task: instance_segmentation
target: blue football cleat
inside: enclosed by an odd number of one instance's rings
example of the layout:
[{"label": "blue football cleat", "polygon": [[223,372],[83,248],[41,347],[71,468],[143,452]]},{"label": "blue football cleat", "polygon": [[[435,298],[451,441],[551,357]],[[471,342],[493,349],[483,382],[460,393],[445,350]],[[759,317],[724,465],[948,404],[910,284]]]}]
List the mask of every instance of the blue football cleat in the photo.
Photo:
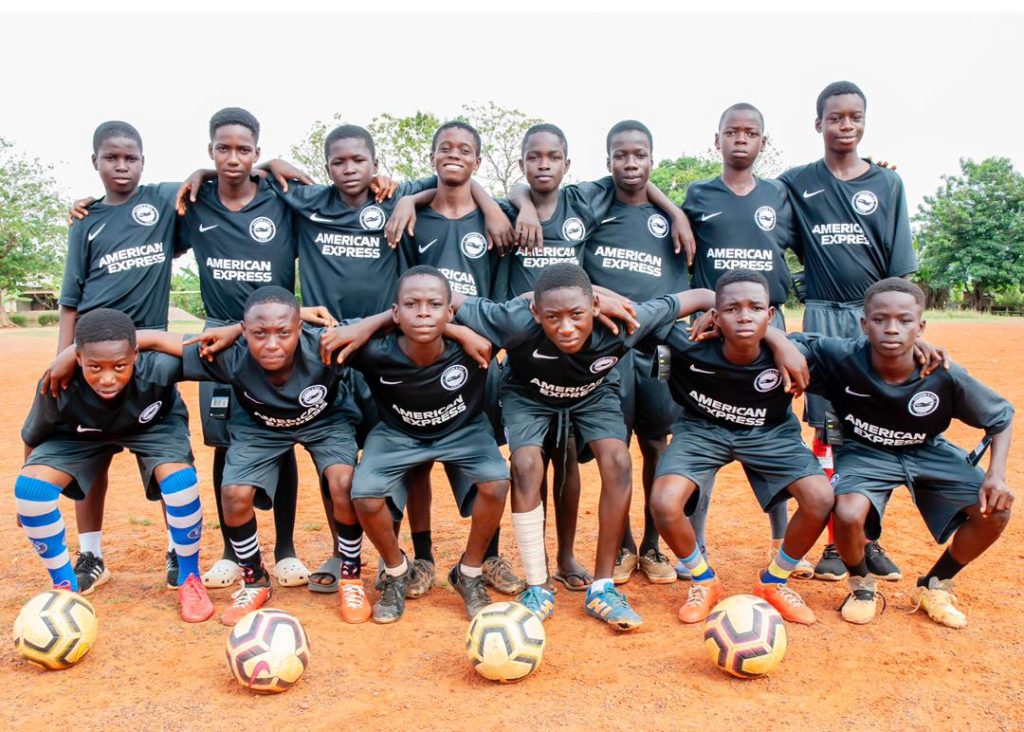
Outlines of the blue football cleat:
[{"label": "blue football cleat", "polygon": [[587,614],[604,621],[619,630],[632,630],[642,625],[642,619],[630,606],[624,594],[611,586],[601,592],[595,592],[588,590],[586,600],[586,610]]},{"label": "blue football cleat", "polygon": [[555,609],[553,593],[541,586],[530,586],[516,598],[517,602],[523,605],[532,612],[542,621],[544,621],[553,614]]}]

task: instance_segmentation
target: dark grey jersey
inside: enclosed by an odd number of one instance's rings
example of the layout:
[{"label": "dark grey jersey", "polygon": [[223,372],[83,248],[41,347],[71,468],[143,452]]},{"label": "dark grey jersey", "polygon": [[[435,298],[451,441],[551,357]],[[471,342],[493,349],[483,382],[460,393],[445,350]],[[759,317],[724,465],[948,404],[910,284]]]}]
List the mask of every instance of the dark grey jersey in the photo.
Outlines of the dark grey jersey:
[{"label": "dark grey jersey", "polygon": [[476,209],[459,219],[450,219],[427,207],[418,212],[414,237],[404,236],[401,243],[409,266],[420,264],[430,265],[437,268],[445,275],[453,291],[472,296],[493,297],[497,285],[499,257],[496,249],[488,250],[484,216],[480,210]]}]

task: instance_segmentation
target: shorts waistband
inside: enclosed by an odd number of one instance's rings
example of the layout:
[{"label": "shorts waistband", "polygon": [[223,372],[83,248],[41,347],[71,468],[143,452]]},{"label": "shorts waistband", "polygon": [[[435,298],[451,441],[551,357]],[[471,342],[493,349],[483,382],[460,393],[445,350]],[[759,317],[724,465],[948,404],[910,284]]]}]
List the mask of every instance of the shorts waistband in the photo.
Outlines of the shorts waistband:
[{"label": "shorts waistband", "polygon": [[863,300],[843,302],[841,302],[811,299],[807,299],[805,303],[805,307],[813,307],[822,309],[843,310],[855,310],[863,308]]}]

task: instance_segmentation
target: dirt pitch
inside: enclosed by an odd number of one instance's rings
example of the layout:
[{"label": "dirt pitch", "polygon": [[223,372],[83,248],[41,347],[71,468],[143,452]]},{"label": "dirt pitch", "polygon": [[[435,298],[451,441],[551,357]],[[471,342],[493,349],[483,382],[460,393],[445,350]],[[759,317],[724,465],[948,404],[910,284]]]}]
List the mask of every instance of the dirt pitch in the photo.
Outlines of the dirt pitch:
[{"label": "dirt pitch", "polygon": [[[299,616],[311,639],[312,661],[302,681],[286,694],[259,698],[238,687],[227,671],[223,651],[227,630],[215,620],[188,626],[177,618],[175,594],[163,588],[164,531],[158,505],[145,501],[133,460],[122,454],[113,462],[104,549],[114,579],[92,596],[101,622],[97,644],[82,663],[67,672],[42,672],[19,659],[9,641],[0,652],[0,727],[11,729],[177,729],[200,728],[408,729],[505,729],[523,726],[601,729],[1019,729],[1024,727],[1024,629],[1020,572],[1024,558],[1024,523],[1014,519],[1001,542],[959,577],[957,590],[971,624],[959,632],[936,626],[921,613],[905,614],[914,580],[939,555],[905,490],[893,498],[883,542],[907,575],[901,582],[883,585],[889,609],[870,627],[843,624],[836,611],[846,585],[801,581],[797,586],[821,620],[813,627],[789,626],[789,655],[768,679],[736,681],[713,669],[703,653],[700,627],[683,627],[674,616],[687,585],[654,586],[638,575],[624,588],[646,623],[637,633],[620,635],[584,615],[581,593],[559,592],[557,613],[546,625],[548,641],[542,668],[519,685],[497,686],[478,678],[464,658],[465,620],[460,599],[443,585],[408,606],[405,618],[395,626],[345,626],[337,615],[337,598],[281,588],[270,604]],[[9,630],[22,602],[47,585],[44,569],[15,522],[11,489],[23,457],[18,433],[37,377],[54,352],[53,329],[0,333],[0,402],[7,405],[0,428],[6,449],[0,459],[0,475],[8,493],[0,503],[0,626]],[[768,527],[736,465],[721,473],[709,528],[711,556],[730,593],[748,592],[766,557]],[[1017,404],[1024,405],[1024,383],[1017,374],[1024,354],[1024,323],[1016,319],[994,322],[940,321],[929,324],[929,338],[950,348],[962,364]],[[302,560],[315,568],[330,549],[310,462],[304,458],[296,540]],[[441,471],[435,474],[435,549],[442,575],[457,558],[467,527],[455,511]],[[577,548],[581,561],[591,567],[596,540],[596,470],[587,465]],[[195,447],[208,526],[203,542],[203,566],[220,550],[209,477],[212,454],[197,437]],[[1020,492],[1024,449],[1011,452],[1010,481]],[[961,445],[974,446],[979,433],[956,425],[949,436]],[[199,436],[195,384],[182,388],[192,415],[193,434]],[[272,524],[268,514],[259,514],[265,551],[272,549]],[[507,513],[502,548],[518,562]],[[76,546],[73,509],[63,502],[71,547]],[[228,603],[229,591],[211,593],[219,612]],[[632,526],[640,527],[640,501],[634,500]],[[639,493],[639,462],[634,450],[634,479]],[[375,550],[367,546],[366,562],[375,567]]]}]

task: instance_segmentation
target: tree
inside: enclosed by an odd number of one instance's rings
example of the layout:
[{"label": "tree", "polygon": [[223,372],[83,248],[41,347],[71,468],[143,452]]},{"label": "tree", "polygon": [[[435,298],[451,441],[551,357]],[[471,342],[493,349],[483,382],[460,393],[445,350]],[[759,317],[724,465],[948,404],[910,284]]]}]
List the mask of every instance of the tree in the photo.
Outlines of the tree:
[{"label": "tree", "polygon": [[1024,178],[1007,158],[988,158],[979,163],[969,159],[960,159],[961,175],[943,176],[943,182],[934,196],[926,197],[914,220],[920,225],[917,240],[921,268],[917,277],[933,289],[964,290],[971,306],[980,309],[984,296],[1024,284]]},{"label": "tree", "polygon": [[662,160],[652,172],[650,180],[675,203],[681,205],[685,199],[686,191],[690,184],[698,180],[716,177],[721,174],[722,167],[720,161],[711,158],[705,154],[704,156],[683,156],[674,160]]},{"label": "tree", "polygon": [[59,193],[51,173],[52,167],[42,163],[36,158],[29,159],[15,152],[11,143],[0,137],[0,327],[10,327],[11,323],[2,305],[5,294],[18,291],[28,284],[49,284],[58,278],[63,268],[67,234],[66,217],[70,206]]},{"label": "tree", "polygon": [[431,142],[434,132],[441,123],[433,113],[417,111],[414,115],[406,117],[397,117],[388,113],[384,113],[374,118],[368,126],[374,140],[381,171],[398,180],[414,180],[435,174],[431,163]]},{"label": "tree", "polygon": [[507,197],[509,189],[524,179],[519,167],[523,138],[527,130],[534,124],[539,124],[541,120],[528,117],[518,109],[507,109],[490,102],[483,104],[468,104],[463,106],[459,117],[473,125],[481,135],[482,141],[480,177],[493,195]]},{"label": "tree", "polygon": [[328,133],[336,127],[344,123],[342,116],[338,113],[334,113],[328,122],[317,120],[311,127],[302,141],[290,147],[290,152],[293,162],[317,182],[327,185],[332,184],[325,167],[324,143]]}]

